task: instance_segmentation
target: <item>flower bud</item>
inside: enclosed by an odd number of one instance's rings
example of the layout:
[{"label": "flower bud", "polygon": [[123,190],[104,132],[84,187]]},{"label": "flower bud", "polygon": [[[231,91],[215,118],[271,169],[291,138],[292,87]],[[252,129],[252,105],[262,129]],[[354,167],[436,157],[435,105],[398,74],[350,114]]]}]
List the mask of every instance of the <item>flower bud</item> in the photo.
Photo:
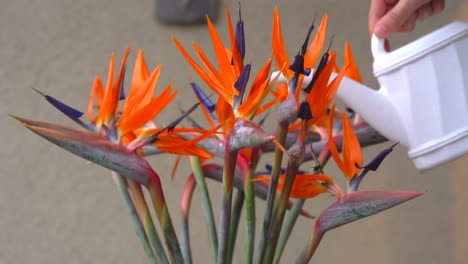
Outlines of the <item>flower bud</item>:
[{"label": "flower bud", "polygon": [[226,146],[229,151],[237,151],[244,148],[252,148],[260,146],[274,139],[277,136],[268,134],[257,124],[249,120],[242,118],[237,118],[234,126],[231,131],[227,140]]}]

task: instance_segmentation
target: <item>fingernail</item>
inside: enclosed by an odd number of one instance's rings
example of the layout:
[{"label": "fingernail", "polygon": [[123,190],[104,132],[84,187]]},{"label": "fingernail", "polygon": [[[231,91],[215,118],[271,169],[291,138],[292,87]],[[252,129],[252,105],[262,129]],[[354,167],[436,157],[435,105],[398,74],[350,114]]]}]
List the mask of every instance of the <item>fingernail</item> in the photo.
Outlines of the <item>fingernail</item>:
[{"label": "fingernail", "polygon": [[378,24],[380,25],[377,25],[374,31],[375,35],[380,39],[385,38],[389,36],[391,32],[390,31],[386,26],[382,25]]}]

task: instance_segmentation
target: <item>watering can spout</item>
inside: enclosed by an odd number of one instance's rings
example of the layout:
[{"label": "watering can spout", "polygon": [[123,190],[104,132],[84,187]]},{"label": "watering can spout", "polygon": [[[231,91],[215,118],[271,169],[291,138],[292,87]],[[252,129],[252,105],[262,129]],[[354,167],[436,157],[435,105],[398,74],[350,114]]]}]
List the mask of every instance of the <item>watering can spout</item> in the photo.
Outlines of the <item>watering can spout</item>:
[{"label": "watering can spout", "polygon": [[336,96],[345,104],[359,114],[371,126],[388,139],[395,142],[399,142],[403,145],[408,146],[408,142],[406,130],[397,110],[395,105],[385,93],[385,88],[378,91],[365,86],[355,81],[345,77],[343,78],[339,89]]}]

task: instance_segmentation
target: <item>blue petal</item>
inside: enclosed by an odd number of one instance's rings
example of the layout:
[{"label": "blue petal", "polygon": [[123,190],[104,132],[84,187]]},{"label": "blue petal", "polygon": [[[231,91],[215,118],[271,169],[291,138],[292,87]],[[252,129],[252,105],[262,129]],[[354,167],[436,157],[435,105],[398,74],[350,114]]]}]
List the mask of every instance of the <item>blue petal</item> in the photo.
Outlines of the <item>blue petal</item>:
[{"label": "blue petal", "polygon": [[246,64],[241,73],[239,77],[234,85],[237,90],[239,91],[239,95],[235,96],[233,105],[233,109],[235,109],[241,104],[247,83],[249,79],[250,74],[251,66],[250,64]]},{"label": "blue petal", "polygon": [[237,44],[242,57],[243,59],[245,56],[245,42],[244,25],[241,16],[241,9],[239,5],[239,20],[236,25],[236,33],[235,31],[236,42]]},{"label": "blue petal", "polygon": [[116,142],[118,138],[116,129],[114,128],[116,127],[110,128],[103,124],[102,127],[106,135],[108,136],[109,140],[110,141],[115,143]]},{"label": "blue petal", "polygon": [[393,148],[399,143],[395,143],[389,148],[387,148],[383,150],[379,153],[366,165],[362,168],[368,169],[366,170],[376,171],[385,158],[393,151]]},{"label": "blue petal", "polygon": [[299,75],[301,74],[305,74],[304,67],[304,57],[299,52],[295,57],[294,62],[290,65],[289,69],[293,71],[294,71],[294,76],[289,80],[288,85],[288,89],[289,89],[291,93],[295,94],[296,93],[297,83],[299,79]]},{"label": "blue petal", "polygon": [[317,71],[314,71],[312,79],[305,89],[304,87],[304,92],[308,93],[312,90],[313,86],[316,82],[319,76],[327,64],[328,62],[329,56],[328,52],[325,52],[322,57],[316,70]]},{"label": "blue petal", "polygon": [[51,104],[60,111],[69,117],[69,118],[74,119],[80,118],[83,114],[83,112],[77,110],[65,104],[51,96],[45,94],[36,89],[32,88],[41,95]]},{"label": "blue petal", "polygon": [[303,120],[308,121],[312,119],[313,117],[313,115],[311,110],[310,105],[308,102],[304,101],[301,104],[298,115],[298,117],[302,119]]},{"label": "blue petal", "polygon": [[123,74],[120,90],[120,95],[119,100],[125,100],[126,97],[124,89],[125,74],[126,70],[126,66],[124,66],[123,73]]},{"label": "blue petal", "polygon": [[395,143],[389,148],[385,149],[375,156],[368,164],[363,167],[360,167],[356,162],[355,166],[360,169],[363,169],[361,173],[352,178],[350,182],[349,183],[349,190],[352,191],[357,191],[361,182],[365,176],[366,176],[369,171],[376,171],[385,158],[393,151],[393,148],[399,143]]},{"label": "blue petal", "polygon": [[[289,69],[293,71],[298,74],[306,74],[306,72],[304,70],[304,56],[300,54],[297,54],[295,57],[294,62],[290,65]],[[310,72],[309,73],[310,75]]]},{"label": "blue petal", "polygon": [[307,33],[306,38],[303,44],[301,50],[303,56],[306,53],[309,40],[312,30],[313,32],[314,27],[315,17],[311,26],[310,26]]},{"label": "blue petal", "polygon": [[196,95],[201,102],[210,113],[213,113],[216,107],[216,106],[210,99],[195,82],[190,82],[190,84],[192,87]]},{"label": "blue petal", "polygon": [[83,116],[83,112],[77,110],[65,104],[51,96],[45,94],[38,90],[34,88],[33,88],[35,91],[41,95],[51,104],[57,109],[71,119],[77,123],[84,128],[89,130],[93,130],[88,126],[79,119]]}]

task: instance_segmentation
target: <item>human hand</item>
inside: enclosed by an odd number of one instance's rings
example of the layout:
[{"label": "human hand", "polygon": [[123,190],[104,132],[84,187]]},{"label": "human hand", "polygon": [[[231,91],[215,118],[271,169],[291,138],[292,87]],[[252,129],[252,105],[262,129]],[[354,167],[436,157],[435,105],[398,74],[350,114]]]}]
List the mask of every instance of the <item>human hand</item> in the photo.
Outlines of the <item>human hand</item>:
[{"label": "human hand", "polygon": [[373,33],[379,38],[386,38],[394,32],[408,32],[414,29],[416,21],[429,17],[442,11],[445,5],[445,0],[371,0],[371,4],[369,14],[369,30],[371,34]]}]

